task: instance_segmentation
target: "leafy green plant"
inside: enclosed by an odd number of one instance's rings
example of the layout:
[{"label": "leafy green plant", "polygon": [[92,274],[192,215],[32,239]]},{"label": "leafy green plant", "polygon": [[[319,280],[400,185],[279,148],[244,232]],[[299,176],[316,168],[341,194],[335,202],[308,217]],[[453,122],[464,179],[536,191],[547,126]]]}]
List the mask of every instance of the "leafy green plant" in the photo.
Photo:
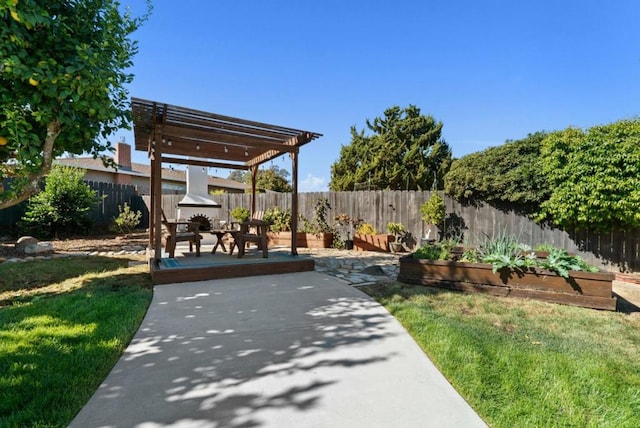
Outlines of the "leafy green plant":
[{"label": "leafy green plant", "polygon": [[406,231],[406,230],[405,226],[401,223],[389,222],[387,224],[387,231],[391,234],[397,237]]},{"label": "leafy green plant", "polygon": [[357,227],[356,232],[356,233],[364,235],[375,235],[378,233],[374,226],[368,223],[362,223]]},{"label": "leafy green plant", "polygon": [[265,222],[269,224],[270,231],[275,232],[291,231],[291,212],[288,210],[280,210],[277,206],[271,209],[267,209],[264,214],[263,219]]},{"label": "leafy green plant", "polygon": [[44,190],[30,198],[26,211],[21,221],[18,225],[21,233],[32,234],[38,237],[47,238],[55,237],[64,234],[78,233],[78,231],[87,232],[92,224],[91,210],[98,206],[100,199],[96,193],[83,180],[85,171],[78,168],[55,165],[46,179]]},{"label": "leafy green plant", "polygon": [[446,208],[444,200],[438,194],[434,192],[429,199],[429,200],[422,204],[420,208],[422,220],[429,224],[437,225],[441,225],[444,221],[446,214]]},{"label": "leafy green plant", "polygon": [[309,220],[302,216],[299,217],[301,225],[300,230],[302,232],[314,234],[325,233],[335,233],[335,228],[327,223],[327,218],[330,207],[328,199],[324,198],[320,198],[315,202],[313,219]]},{"label": "leafy green plant", "polygon": [[415,259],[440,260],[449,260],[451,255],[449,245],[436,244],[426,244],[419,248],[412,254]]},{"label": "leafy green plant", "polygon": [[119,215],[113,219],[112,224],[110,228],[113,232],[120,233],[128,233],[132,232],[139,223],[142,216],[142,211],[137,211],[133,212],[128,204],[125,201],[124,206],[118,206]]},{"label": "leafy green plant", "polygon": [[236,220],[240,222],[244,222],[249,220],[250,216],[250,212],[248,209],[241,207],[238,206],[231,210],[230,215]]},{"label": "leafy green plant", "polygon": [[570,256],[565,250],[552,247],[548,249],[549,253],[546,259],[542,260],[539,264],[539,266],[553,271],[565,278],[569,278],[569,271],[578,271],[597,272],[598,269],[588,264],[578,256]]}]

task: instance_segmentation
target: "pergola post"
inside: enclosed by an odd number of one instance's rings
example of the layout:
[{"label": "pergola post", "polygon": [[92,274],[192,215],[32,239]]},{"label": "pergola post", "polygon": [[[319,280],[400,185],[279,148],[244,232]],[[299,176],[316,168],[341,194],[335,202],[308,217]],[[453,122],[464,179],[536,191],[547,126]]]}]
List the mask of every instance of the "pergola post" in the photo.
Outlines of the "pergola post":
[{"label": "pergola post", "polygon": [[157,144],[155,140],[152,142],[151,155],[151,171],[153,188],[151,190],[151,200],[153,221],[154,243],[154,258],[157,264],[161,260],[162,252],[162,232],[161,228],[162,196],[162,167],[161,156],[162,144]]},{"label": "pergola post", "polygon": [[291,252],[292,256],[298,256],[297,247],[297,237],[298,215],[298,149],[290,153],[292,161],[292,181],[291,222]]},{"label": "pergola post", "polygon": [[253,219],[256,209],[256,197],[257,183],[257,179],[258,165],[250,167],[251,177],[251,192],[250,209],[251,219]]}]

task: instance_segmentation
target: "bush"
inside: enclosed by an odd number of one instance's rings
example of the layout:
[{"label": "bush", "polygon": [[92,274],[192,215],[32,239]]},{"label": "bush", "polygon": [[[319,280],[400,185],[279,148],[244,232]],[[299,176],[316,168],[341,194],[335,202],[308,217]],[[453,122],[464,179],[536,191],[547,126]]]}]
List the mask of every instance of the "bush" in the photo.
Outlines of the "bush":
[{"label": "bush", "polygon": [[232,211],[231,209],[230,215],[236,220],[240,222],[243,222],[248,221],[250,217],[250,213],[248,209],[240,207],[235,207]]},{"label": "bush", "polygon": [[428,201],[422,204],[420,209],[422,218],[426,223],[438,226],[443,224],[446,214],[446,208],[444,200],[438,194],[434,192]]},{"label": "bush", "polygon": [[378,233],[374,226],[368,223],[364,223],[360,225],[356,228],[356,233],[364,235],[375,235]]},{"label": "bush", "polygon": [[119,215],[113,219],[113,222],[110,228],[113,232],[118,233],[128,233],[132,232],[139,223],[142,216],[141,211],[132,212],[130,208],[127,203],[124,203],[124,207],[118,206]]},{"label": "bush", "polygon": [[268,225],[271,232],[291,231],[291,214],[289,210],[280,210],[277,206],[272,209],[267,209],[264,214],[263,219]]},{"label": "bush", "polygon": [[98,204],[100,200],[96,193],[83,180],[85,171],[78,168],[63,166],[54,166],[46,180],[44,190],[30,198],[25,214],[18,226],[21,233],[33,235],[40,238],[46,238],[57,237],[62,234],[73,234],[79,231],[87,233],[93,222],[90,213]]}]

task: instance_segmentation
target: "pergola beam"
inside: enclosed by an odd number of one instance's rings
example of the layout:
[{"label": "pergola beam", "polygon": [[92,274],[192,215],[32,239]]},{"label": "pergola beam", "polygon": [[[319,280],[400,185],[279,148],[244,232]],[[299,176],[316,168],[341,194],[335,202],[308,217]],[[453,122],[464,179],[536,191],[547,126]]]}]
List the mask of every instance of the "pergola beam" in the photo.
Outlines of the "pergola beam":
[{"label": "pergola beam", "polygon": [[194,159],[179,158],[167,157],[162,157],[162,162],[165,163],[181,164],[186,165],[193,165],[205,167],[217,168],[221,168],[241,170],[247,170],[250,168],[245,164],[234,164],[218,162],[206,161]]}]

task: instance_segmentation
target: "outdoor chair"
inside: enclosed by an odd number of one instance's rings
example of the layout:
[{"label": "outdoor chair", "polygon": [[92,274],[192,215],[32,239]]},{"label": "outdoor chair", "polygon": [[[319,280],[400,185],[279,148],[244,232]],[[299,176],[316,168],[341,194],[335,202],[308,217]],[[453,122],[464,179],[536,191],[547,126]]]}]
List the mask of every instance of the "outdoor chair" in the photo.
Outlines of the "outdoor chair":
[{"label": "outdoor chair", "polygon": [[238,251],[238,258],[242,258],[245,254],[246,248],[246,243],[253,242],[257,244],[258,248],[262,250],[263,258],[268,258],[267,233],[268,224],[261,220],[249,220],[251,221],[244,222],[240,224],[240,231],[233,237],[235,238],[231,248],[230,253],[233,252],[233,247],[237,245]]},{"label": "outdoor chair", "polygon": [[[175,249],[177,242],[189,242],[189,248],[190,252],[193,252],[193,247],[195,244],[196,252],[196,256],[200,257],[200,249],[202,236],[199,233],[199,222],[195,221],[168,221],[163,210],[161,211],[163,224],[167,230],[165,250],[169,255],[170,259],[175,257]],[[186,230],[182,231],[177,228],[180,226],[186,226]]]}]

